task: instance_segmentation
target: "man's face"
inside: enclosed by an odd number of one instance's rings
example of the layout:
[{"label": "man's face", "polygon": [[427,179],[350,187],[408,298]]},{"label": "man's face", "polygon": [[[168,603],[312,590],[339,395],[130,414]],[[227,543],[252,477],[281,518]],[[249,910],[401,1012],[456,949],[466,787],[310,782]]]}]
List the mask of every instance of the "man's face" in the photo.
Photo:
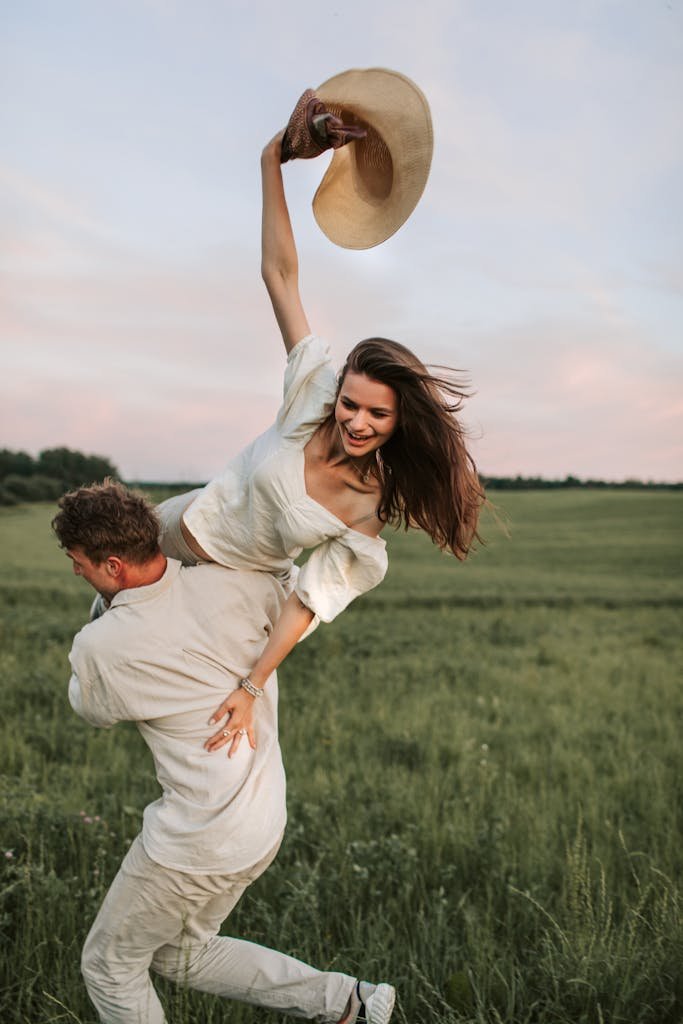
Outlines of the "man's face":
[{"label": "man's face", "polygon": [[107,559],[100,563],[96,563],[89,559],[82,548],[74,547],[66,551],[67,556],[71,559],[74,573],[78,576],[82,576],[91,586],[109,601],[119,590],[111,561]]}]

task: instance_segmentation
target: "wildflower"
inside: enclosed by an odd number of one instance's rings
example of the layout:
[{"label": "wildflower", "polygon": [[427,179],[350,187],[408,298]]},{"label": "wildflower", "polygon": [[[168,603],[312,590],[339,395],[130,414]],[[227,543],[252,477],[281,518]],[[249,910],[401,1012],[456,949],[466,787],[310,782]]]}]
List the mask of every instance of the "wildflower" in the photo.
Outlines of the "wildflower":
[{"label": "wildflower", "polygon": [[4,855],[6,860],[13,860],[14,858],[14,854],[13,850],[6,850]]},{"label": "wildflower", "polygon": [[83,823],[88,825],[92,823],[93,821],[92,817],[91,817],[87,815],[83,817]]}]

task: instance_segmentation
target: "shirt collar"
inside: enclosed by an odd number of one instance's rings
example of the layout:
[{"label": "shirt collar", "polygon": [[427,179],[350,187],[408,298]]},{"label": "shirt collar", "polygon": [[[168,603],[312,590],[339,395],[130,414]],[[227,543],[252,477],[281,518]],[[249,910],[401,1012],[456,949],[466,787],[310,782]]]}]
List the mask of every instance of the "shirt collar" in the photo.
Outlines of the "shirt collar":
[{"label": "shirt collar", "polygon": [[137,603],[153,599],[171,587],[177,578],[181,568],[181,562],[175,559],[167,558],[165,571],[158,581],[143,586],[121,590],[112,598],[109,607]]}]

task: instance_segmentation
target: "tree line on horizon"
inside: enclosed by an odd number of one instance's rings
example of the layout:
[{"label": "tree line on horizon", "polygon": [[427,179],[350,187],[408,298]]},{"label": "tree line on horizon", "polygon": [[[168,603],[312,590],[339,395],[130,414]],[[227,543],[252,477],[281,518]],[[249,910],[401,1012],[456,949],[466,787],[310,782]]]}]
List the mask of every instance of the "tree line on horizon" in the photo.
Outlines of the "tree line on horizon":
[{"label": "tree line on horizon", "polygon": [[[64,447],[44,449],[35,458],[24,451],[0,449],[0,507],[35,501],[55,501],[66,491],[110,477],[121,480],[118,470],[108,457],[84,453]],[[488,490],[534,490],[568,488],[610,488],[676,490],[683,489],[683,483],[645,482],[635,479],[616,482],[593,479],[582,480],[572,475],[559,479],[517,476],[507,477],[482,475],[482,482]],[[152,492],[161,488],[189,489],[203,485],[203,482],[167,482],[135,481],[133,485]]]},{"label": "tree line on horizon", "polygon": [[108,458],[100,455],[90,455],[64,447],[44,449],[35,458],[23,451],[0,449],[0,505],[13,505],[25,502],[42,501],[54,501],[67,491],[109,477],[119,478],[118,470]]},{"label": "tree line on horizon", "polygon": [[671,482],[644,481],[632,478],[621,481],[609,481],[591,478],[581,479],[569,474],[563,478],[526,477],[518,475],[513,477],[499,477],[481,475],[482,482],[487,489],[496,490],[532,490],[570,488],[582,488],[591,489],[600,488],[641,490],[645,489],[664,490],[678,490],[683,489],[683,481]]}]

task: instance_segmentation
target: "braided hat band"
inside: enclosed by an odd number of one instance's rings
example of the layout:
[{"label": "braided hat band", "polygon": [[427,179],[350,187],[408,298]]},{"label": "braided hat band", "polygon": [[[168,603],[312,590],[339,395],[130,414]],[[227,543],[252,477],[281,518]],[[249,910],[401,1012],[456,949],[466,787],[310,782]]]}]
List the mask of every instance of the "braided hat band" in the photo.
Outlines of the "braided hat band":
[{"label": "braided hat band", "polygon": [[316,157],[329,148],[336,149],[366,135],[366,129],[357,125],[345,125],[339,116],[327,108],[311,89],[307,89],[300,98],[291,116],[284,134],[281,149],[281,162],[299,158],[307,159]]}]

